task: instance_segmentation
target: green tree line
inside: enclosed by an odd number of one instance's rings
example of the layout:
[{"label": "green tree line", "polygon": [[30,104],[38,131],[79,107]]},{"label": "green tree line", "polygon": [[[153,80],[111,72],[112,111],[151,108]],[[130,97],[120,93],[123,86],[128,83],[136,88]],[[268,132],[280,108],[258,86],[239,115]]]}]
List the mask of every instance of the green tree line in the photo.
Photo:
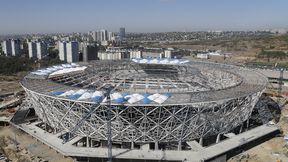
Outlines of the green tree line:
[{"label": "green tree line", "polygon": [[61,64],[64,63],[57,58],[46,58],[42,60],[38,61],[34,59],[30,59],[25,57],[12,57],[0,56],[0,74],[9,75],[24,71],[30,71],[36,68],[40,67],[42,68],[47,67],[53,65]]},{"label": "green tree line", "polygon": [[263,50],[258,54],[258,58],[267,58],[268,62],[269,62],[271,58],[276,59],[278,59],[282,60],[286,58],[288,58],[288,54],[286,52],[282,51],[267,51]]},{"label": "green tree line", "polygon": [[4,74],[7,75],[16,73],[22,71],[27,71],[32,70],[32,69],[35,65],[34,61],[27,58],[21,57],[10,57],[0,56],[0,74]]}]

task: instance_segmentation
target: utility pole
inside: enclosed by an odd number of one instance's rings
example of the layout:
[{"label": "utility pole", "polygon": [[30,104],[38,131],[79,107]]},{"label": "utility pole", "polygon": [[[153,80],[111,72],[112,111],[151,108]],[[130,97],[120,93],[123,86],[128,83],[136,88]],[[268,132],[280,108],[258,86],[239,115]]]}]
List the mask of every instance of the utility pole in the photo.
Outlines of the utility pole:
[{"label": "utility pole", "polygon": [[280,100],[281,102],[280,98],[282,93],[283,77],[284,70],[282,67],[280,70],[280,76],[278,82],[278,97],[277,102],[280,108],[282,109],[282,105],[281,107],[280,103],[281,105]]}]

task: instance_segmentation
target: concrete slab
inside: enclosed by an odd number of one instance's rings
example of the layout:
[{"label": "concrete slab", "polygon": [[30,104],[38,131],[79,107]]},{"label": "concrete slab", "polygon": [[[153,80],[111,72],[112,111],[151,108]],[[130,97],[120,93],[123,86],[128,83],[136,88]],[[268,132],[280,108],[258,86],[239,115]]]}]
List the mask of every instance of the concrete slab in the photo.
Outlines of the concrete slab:
[{"label": "concrete slab", "polygon": [[[264,69],[257,69],[255,70],[263,74],[264,75],[269,78],[277,78],[277,80],[280,76],[280,70],[276,70]],[[288,71],[284,71],[283,74],[283,78],[284,80],[288,80]]]},{"label": "concrete slab", "polygon": [[234,133],[228,133],[223,135],[228,138],[231,138],[237,135]]},{"label": "concrete slab", "polygon": [[191,155],[187,158],[191,159],[193,158],[198,161],[212,158],[220,155],[238,147],[253,141],[266,135],[279,130],[277,126],[273,126],[263,125],[242,133],[236,136],[230,138],[208,147],[195,153],[194,152],[188,155]]},{"label": "concrete slab", "polygon": [[19,104],[21,101],[21,99],[17,98],[15,99],[13,99],[9,101],[5,102],[0,105],[0,109],[4,109],[13,104]]},{"label": "concrete slab", "polygon": [[192,148],[192,151],[198,151],[204,149],[204,147],[203,147],[196,141],[190,141],[186,143]]},{"label": "concrete slab", "polygon": [[[202,160],[209,159],[224,154],[230,150],[255,140],[268,134],[280,130],[275,126],[271,126],[263,125],[253,129],[230,138],[220,142],[214,145],[200,149],[196,151],[184,151],[164,150],[166,151],[158,150],[150,150],[142,149],[136,150],[124,149],[116,148],[118,149],[113,149],[112,153],[115,158],[124,159],[134,159],[165,160],[182,161],[186,160],[188,162],[198,162]],[[28,124],[14,125],[31,135],[62,154],[66,156],[81,157],[98,157],[103,158],[107,157],[107,148],[96,148],[78,147],[74,146],[70,143],[62,144],[62,140],[56,136],[47,132],[37,127],[34,123]],[[191,143],[189,144],[193,145],[196,143]]]},{"label": "concrete slab", "polygon": [[0,121],[5,122],[9,122],[11,120],[12,116],[7,117],[5,116],[0,116]]}]

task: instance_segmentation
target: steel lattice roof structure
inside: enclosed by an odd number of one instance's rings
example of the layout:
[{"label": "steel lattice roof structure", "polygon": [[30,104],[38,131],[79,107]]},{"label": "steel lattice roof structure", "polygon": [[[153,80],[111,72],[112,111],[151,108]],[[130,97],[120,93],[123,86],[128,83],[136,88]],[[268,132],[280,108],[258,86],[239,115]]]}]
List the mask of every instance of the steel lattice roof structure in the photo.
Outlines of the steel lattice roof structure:
[{"label": "steel lattice roof structure", "polygon": [[21,82],[28,96],[28,100],[33,106],[39,118],[58,131],[65,131],[79,136],[88,137],[98,140],[107,140],[107,118],[108,104],[104,87],[108,85],[113,87],[111,94],[112,132],[112,141],[142,144],[149,143],[163,143],[176,142],[180,143],[213,135],[226,133],[240,125],[249,118],[256,103],[267,85],[267,79],[262,75],[246,68],[229,65],[195,61],[180,61],[146,62],[126,60],[122,61],[97,61],[86,63],[59,65],[29,73]]}]

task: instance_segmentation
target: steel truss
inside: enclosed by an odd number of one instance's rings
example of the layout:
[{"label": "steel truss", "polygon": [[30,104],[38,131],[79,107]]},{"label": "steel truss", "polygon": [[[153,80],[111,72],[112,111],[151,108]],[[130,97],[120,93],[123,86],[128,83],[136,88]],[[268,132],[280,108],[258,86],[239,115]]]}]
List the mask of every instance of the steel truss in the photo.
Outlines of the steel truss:
[{"label": "steel truss", "polygon": [[[155,143],[155,148],[161,143],[180,143],[197,139],[202,139],[214,135],[220,135],[228,132],[250,118],[253,108],[267,85],[267,79],[261,75],[248,69],[228,65],[216,64],[201,62],[191,62],[190,64],[170,66],[158,65],[140,65],[118,60],[117,62],[99,62],[88,64],[88,68],[84,72],[75,74],[69,74],[50,79],[28,75],[22,80],[21,84],[27,93],[28,97],[27,101],[33,106],[39,118],[53,128],[56,132],[65,131],[81,137],[88,137],[97,140],[108,140],[107,135],[107,119],[108,107],[107,103],[97,103],[90,101],[81,101],[73,100],[57,96],[50,95],[50,91],[69,90],[77,90],[81,88],[96,90],[101,89],[106,85],[110,84],[114,87],[113,91],[136,93],[159,93],[172,92],[172,97],[162,104],[153,103],[149,104],[138,103],[132,104],[122,104],[111,103],[111,137],[113,142],[131,142],[131,148],[136,144]],[[161,74],[164,69],[166,71]]]},{"label": "steel truss", "polygon": [[137,92],[143,91],[144,92],[151,91],[151,89],[157,89],[157,91],[165,92],[169,90],[171,92],[184,92],[188,91],[193,92],[215,90],[232,87],[241,84],[241,78],[236,74],[224,71],[217,68],[208,68],[200,64],[195,68],[196,65],[148,65],[142,65],[124,62],[118,61],[120,62],[108,62],[107,64],[101,63],[93,65],[93,67],[89,67],[86,72],[75,75],[67,74],[59,77],[51,78],[55,81],[66,85],[77,86],[85,88],[94,88],[99,89],[107,84],[116,85],[118,89],[124,89],[127,91],[132,91],[137,88]]},{"label": "steel truss", "polygon": [[[222,134],[226,133],[230,130],[240,125],[250,117],[252,111],[262,92],[261,91],[244,97],[242,97],[214,102],[193,103],[185,105],[149,106],[111,105],[112,135],[112,141],[123,142],[143,143],[158,142],[182,142],[200,138],[204,138],[211,135]],[[89,103],[66,100],[62,100],[58,98],[40,94],[25,88],[29,98],[29,102],[34,106],[36,112],[41,119],[52,127],[59,131],[73,132],[79,136],[93,138],[99,140],[107,140],[107,113],[108,105],[94,103]]]}]

